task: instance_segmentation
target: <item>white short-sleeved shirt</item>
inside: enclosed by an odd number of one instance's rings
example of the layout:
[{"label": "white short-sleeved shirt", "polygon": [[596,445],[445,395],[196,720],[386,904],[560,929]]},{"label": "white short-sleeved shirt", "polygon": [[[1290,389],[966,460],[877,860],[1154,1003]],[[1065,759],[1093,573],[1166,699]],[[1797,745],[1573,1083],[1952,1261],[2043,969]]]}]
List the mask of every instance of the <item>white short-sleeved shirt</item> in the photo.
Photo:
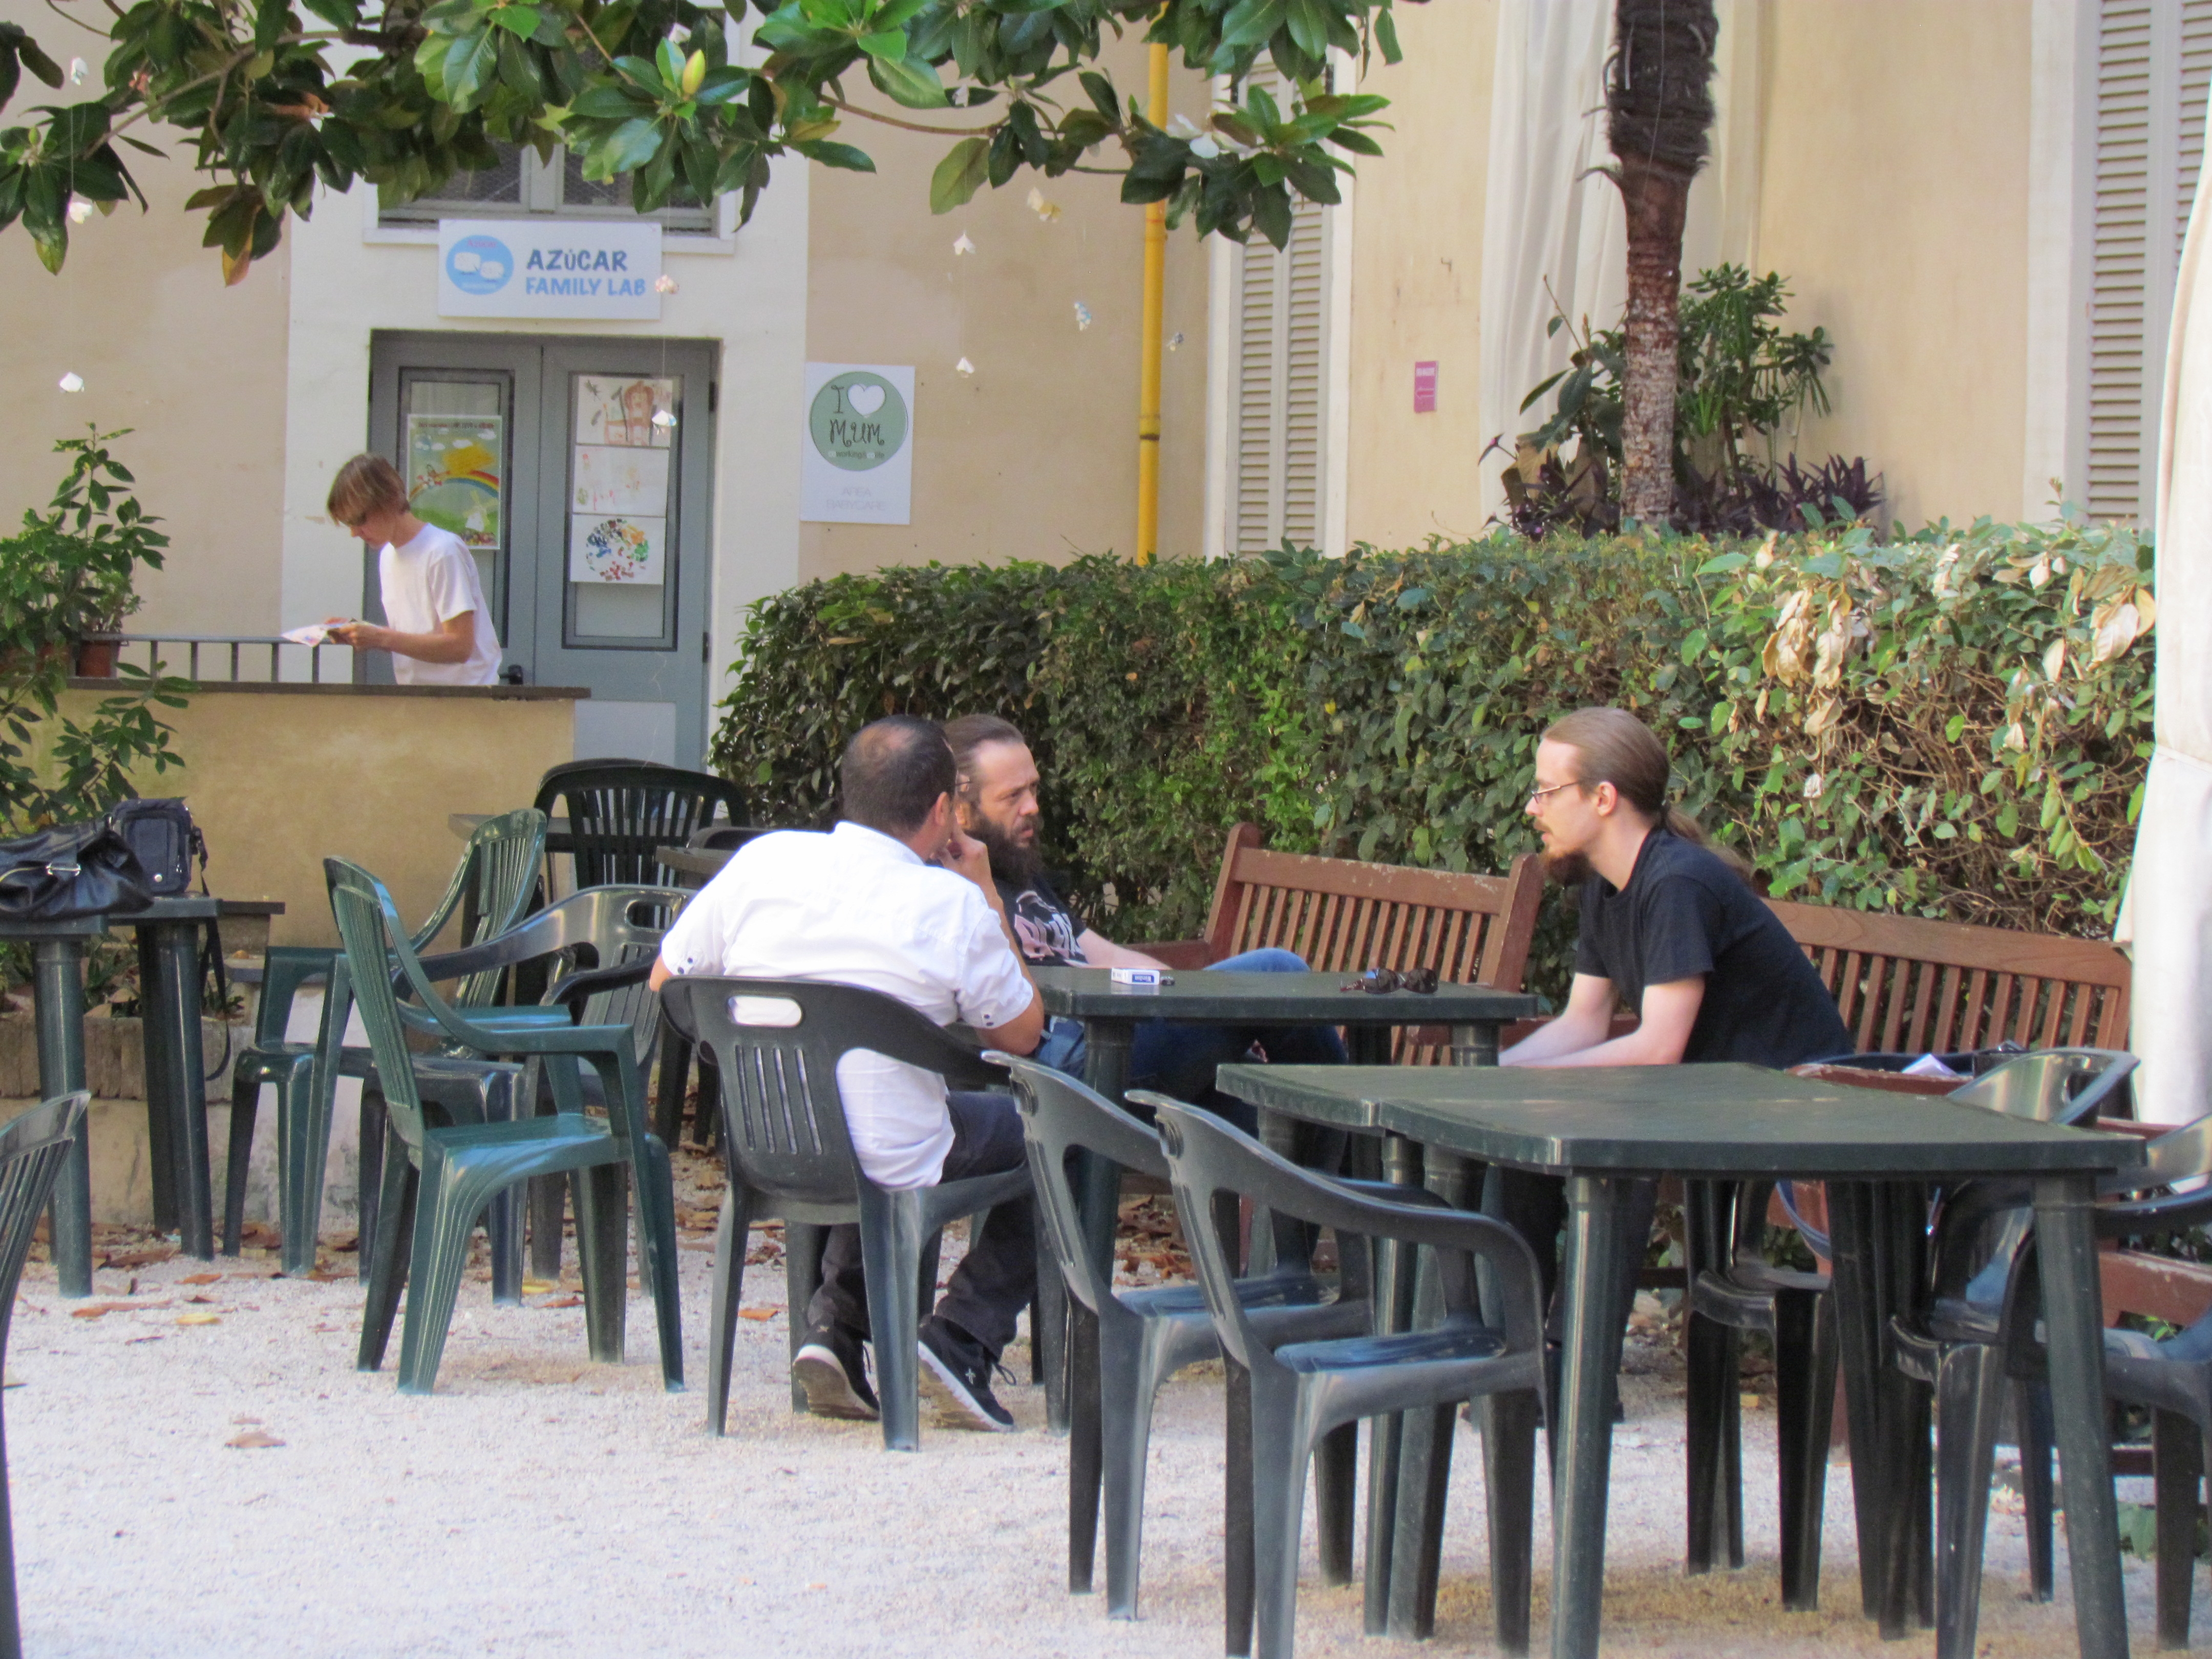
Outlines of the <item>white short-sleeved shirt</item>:
[{"label": "white short-sleeved shirt", "polygon": [[495,684],[502,652],[483,590],[476,561],[459,538],[435,526],[427,525],[405,544],[386,544],[380,551],[379,569],[381,599],[388,626],[402,633],[434,633],[452,617],[473,611],[475,641],[471,654],[461,663],[434,663],[392,653],[393,678],[399,684],[483,685]]},{"label": "white short-sleeved shirt", "polygon": [[[959,1020],[982,1030],[1002,1025],[1026,1011],[1035,993],[981,890],[957,872],[926,863],[907,846],[874,830],[847,821],[830,832],[779,831],[749,842],[686,907],[663,939],[659,957],[671,973],[823,981],[859,986],[891,994],[942,1026]],[[886,1189],[935,1184],[953,1139],[941,1076],[883,1056],[856,1050],[840,1060],[837,1079],[853,1144],[864,1174]]]}]

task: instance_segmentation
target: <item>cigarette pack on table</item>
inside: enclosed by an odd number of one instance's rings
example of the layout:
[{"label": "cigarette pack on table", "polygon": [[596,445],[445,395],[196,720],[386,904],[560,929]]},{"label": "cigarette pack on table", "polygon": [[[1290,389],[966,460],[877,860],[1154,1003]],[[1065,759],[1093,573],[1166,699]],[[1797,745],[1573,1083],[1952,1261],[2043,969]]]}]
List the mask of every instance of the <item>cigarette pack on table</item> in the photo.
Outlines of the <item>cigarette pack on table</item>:
[{"label": "cigarette pack on table", "polygon": [[1115,987],[1152,989],[1174,982],[1171,975],[1160,969],[1143,967],[1139,968],[1115,968],[1109,969],[1110,981]]}]

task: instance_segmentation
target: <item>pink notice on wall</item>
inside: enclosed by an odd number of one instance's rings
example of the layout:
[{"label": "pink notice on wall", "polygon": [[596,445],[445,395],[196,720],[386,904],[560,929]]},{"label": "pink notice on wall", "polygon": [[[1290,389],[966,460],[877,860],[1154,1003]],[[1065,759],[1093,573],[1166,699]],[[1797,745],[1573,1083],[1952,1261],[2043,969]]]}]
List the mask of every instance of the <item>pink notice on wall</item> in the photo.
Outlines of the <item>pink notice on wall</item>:
[{"label": "pink notice on wall", "polygon": [[1416,362],[1414,366],[1413,411],[1418,414],[1436,412],[1438,364],[1433,361]]}]

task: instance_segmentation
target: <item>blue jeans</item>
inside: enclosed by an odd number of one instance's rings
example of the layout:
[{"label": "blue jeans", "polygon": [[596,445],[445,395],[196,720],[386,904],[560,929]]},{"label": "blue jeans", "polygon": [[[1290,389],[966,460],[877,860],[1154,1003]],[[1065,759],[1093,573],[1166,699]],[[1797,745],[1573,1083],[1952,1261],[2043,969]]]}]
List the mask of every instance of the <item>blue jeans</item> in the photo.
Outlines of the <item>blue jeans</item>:
[{"label": "blue jeans", "polygon": [[[1349,1057],[1338,1030],[1329,1024],[1218,1025],[1177,1023],[1156,1018],[1139,1024],[1134,1031],[1127,1086],[1147,1089],[1210,1108],[1250,1133],[1256,1115],[1248,1105],[1214,1093],[1213,1080],[1218,1065],[1243,1060],[1256,1042],[1270,1061],[1279,1063],[1345,1063]],[[1084,1029],[1079,1021],[1055,1017],[1030,1058],[1073,1076],[1082,1078],[1087,1054]],[[1224,959],[1204,971],[1304,972],[1308,964],[1294,952],[1269,947]]]}]

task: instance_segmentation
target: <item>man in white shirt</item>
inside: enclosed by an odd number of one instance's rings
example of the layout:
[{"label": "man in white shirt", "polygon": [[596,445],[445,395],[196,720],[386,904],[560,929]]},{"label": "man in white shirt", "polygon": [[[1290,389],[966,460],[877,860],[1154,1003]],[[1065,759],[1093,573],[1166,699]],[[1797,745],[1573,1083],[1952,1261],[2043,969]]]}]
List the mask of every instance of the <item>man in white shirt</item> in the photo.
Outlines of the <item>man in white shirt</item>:
[{"label": "man in white shirt", "polygon": [[[842,819],[832,832],[781,831],[751,840],[689,904],[664,939],[652,981],[656,988],[675,974],[817,980],[866,987],[896,997],[941,1025],[963,1021],[1006,1051],[1029,1054],[1044,1030],[1043,1005],[1018,956],[983,846],[959,831],[952,802],[957,781],[951,750],[935,723],[896,715],[866,726],[849,744],[840,767]],[[911,1188],[1018,1168],[1025,1158],[1019,1119],[1009,1096],[948,1091],[940,1075],[862,1051],[841,1059],[837,1082],[854,1152],[866,1177],[887,1189]],[[1036,1237],[1030,1202],[994,1206],[919,1336],[922,1386],[952,1421],[996,1431],[1014,1422],[990,1390],[991,1373],[1035,1291]],[[832,1229],[793,1373],[817,1414],[869,1419],[878,1414],[860,1352],[870,1328],[857,1228]]]},{"label": "man in white shirt", "polygon": [[398,471],[380,455],[362,454],[344,464],[333,483],[325,504],[331,517],[367,545],[381,549],[378,574],[386,626],[330,617],[330,637],[341,644],[392,653],[395,681],[400,684],[487,685],[496,684],[501,651],[474,558],[460,538],[413,515]]}]

